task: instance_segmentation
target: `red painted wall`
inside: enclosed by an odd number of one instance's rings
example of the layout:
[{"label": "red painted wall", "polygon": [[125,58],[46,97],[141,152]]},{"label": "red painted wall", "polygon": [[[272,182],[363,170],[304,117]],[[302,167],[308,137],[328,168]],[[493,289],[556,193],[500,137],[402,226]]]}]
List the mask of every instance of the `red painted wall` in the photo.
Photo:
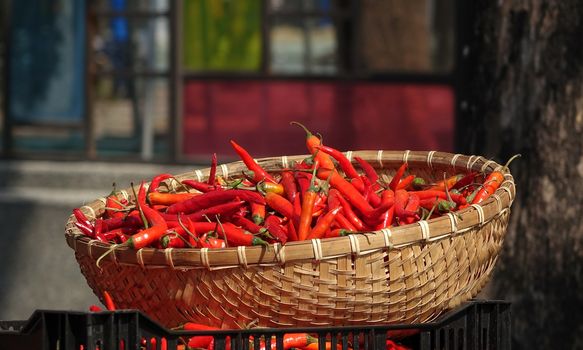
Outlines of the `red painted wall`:
[{"label": "red painted wall", "polygon": [[407,84],[322,82],[256,81],[199,81],[187,83],[184,88],[183,151],[186,156],[206,156],[216,151],[224,160],[235,157],[228,142],[232,138],[245,147],[256,157],[298,154],[306,153],[303,131],[296,126],[290,126],[289,121],[299,121],[315,132],[320,132],[324,137],[324,144],[343,150],[373,149],[402,150],[430,150],[453,151],[454,103],[453,93],[450,87]]}]

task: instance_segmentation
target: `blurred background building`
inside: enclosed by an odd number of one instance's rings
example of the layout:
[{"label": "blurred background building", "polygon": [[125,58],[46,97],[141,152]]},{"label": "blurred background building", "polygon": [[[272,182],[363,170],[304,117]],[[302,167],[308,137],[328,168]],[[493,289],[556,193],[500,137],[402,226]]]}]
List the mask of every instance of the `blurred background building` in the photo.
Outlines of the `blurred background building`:
[{"label": "blurred background building", "polygon": [[299,121],[324,135],[326,143],[341,149],[428,149],[453,151],[456,113],[456,88],[461,66],[460,42],[455,39],[460,20],[455,16],[458,1],[414,0],[410,1],[342,0],[215,0],[100,0],[96,1],[52,0],[3,1],[3,113],[3,155],[22,158],[126,160],[164,162],[195,162],[215,151],[227,161],[232,155],[227,141],[232,138],[244,145],[256,156],[304,153],[300,129],[288,126],[291,120]]}]

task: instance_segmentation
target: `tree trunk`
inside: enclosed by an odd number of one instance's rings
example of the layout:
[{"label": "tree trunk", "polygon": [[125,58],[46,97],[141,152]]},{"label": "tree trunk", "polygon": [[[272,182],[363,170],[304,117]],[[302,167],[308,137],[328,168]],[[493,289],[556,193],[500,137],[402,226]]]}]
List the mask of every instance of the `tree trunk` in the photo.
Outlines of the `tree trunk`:
[{"label": "tree trunk", "polygon": [[481,154],[503,161],[516,152],[524,155],[511,166],[516,181],[518,194],[512,210],[511,221],[494,277],[488,287],[487,297],[506,299],[512,302],[514,349],[583,349],[583,316],[579,313],[583,306],[583,114],[583,7],[580,0],[563,0],[559,1],[525,0],[501,1],[482,0],[476,2],[475,41],[470,48],[474,64],[470,80],[469,108],[459,124],[458,143],[466,153]]}]

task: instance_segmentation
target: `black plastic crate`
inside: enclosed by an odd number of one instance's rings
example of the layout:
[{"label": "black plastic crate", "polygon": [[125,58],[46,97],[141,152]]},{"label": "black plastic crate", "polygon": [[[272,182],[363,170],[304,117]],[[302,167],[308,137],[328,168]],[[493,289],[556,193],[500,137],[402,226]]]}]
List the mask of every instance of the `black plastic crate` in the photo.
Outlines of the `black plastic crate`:
[{"label": "black plastic crate", "polygon": [[[276,339],[273,349],[283,350],[283,335],[287,333],[296,333],[307,332],[319,337],[320,350],[325,350],[325,340],[331,341],[331,349],[378,350],[385,349],[388,334],[405,331],[415,334],[396,340],[411,349],[432,350],[506,350],[511,348],[511,323],[510,304],[502,301],[480,301],[476,300],[467,303],[430,323],[404,325],[296,328],[276,329],[256,328],[248,330],[200,331],[176,331],[168,330],[139,311],[131,310],[92,313],[65,311],[35,311],[27,321],[0,321],[0,350],[22,349],[65,350],[154,349],[163,349],[161,341],[166,343],[166,349],[176,349],[178,344],[182,344],[184,339],[193,335],[214,335],[214,350],[224,350],[228,339],[232,350],[248,350],[259,349],[259,339],[263,336],[265,340],[265,349],[272,349],[271,339]],[[255,341],[248,341],[252,336]]]}]

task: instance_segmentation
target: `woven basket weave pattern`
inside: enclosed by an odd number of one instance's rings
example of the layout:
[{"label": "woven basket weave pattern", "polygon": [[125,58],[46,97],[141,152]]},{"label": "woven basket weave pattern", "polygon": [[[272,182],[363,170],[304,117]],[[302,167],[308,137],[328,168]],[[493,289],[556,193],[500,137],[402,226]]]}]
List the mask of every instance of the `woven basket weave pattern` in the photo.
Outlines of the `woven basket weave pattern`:
[{"label": "woven basket weave pattern", "polygon": [[[82,272],[96,295],[101,296],[103,290],[109,291],[120,308],[139,308],[170,328],[188,320],[228,328],[243,326],[257,319],[259,326],[273,327],[426,322],[476,295],[488,280],[500,250],[509,218],[509,210],[515,191],[511,175],[507,174],[505,181],[493,197],[479,206],[472,206],[459,212],[460,217],[453,215],[379,232],[340,238],[289,243],[285,246],[234,248],[210,251],[195,249],[143,249],[137,252],[124,247],[117,249],[97,267],[96,259],[108,250],[108,246],[80,235],[70,217],[66,231],[67,242],[74,250]],[[352,153],[369,161],[381,171],[390,175],[404,160],[409,161],[411,172],[433,181],[462,170],[481,170],[490,172],[500,165],[481,157],[456,155],[439,152],[415,152],[362,151]],[[279,169],[304,156],[258,159],[266,169]],[[240,173],[244,166],[240,161],[219,167],[224,177]],[[105,200],[100,199],[82,208],[88,215],[101,215]],[[203,180],[208,174],[208,170],[180,175],[178,179],[191,178]]]}]

